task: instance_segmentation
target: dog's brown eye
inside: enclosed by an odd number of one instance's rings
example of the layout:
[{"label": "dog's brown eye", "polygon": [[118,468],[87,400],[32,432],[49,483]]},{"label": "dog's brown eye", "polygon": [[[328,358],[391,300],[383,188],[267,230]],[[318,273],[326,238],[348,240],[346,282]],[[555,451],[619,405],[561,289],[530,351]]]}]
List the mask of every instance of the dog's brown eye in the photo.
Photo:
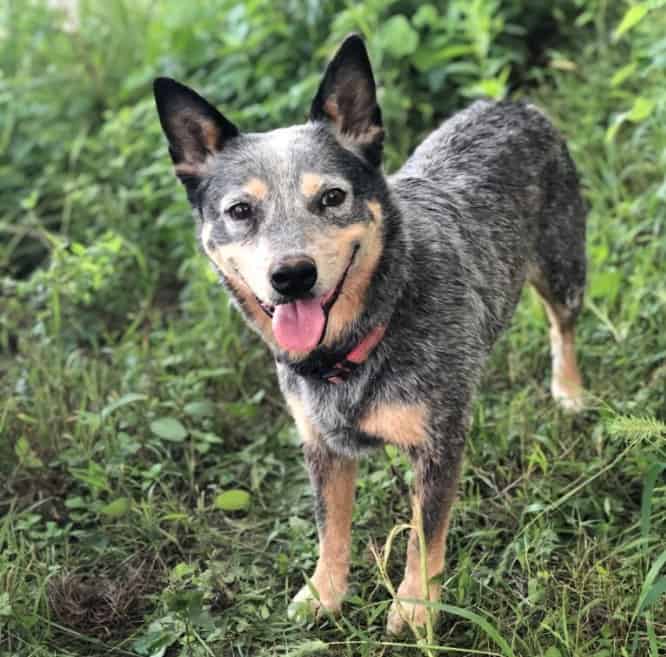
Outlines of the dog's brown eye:
[{"label": "dog's brown eye", "polygon": [[338,188],[328,189],[322,196],[321,199],[321,205],[324,207],[333,207],[340,206],[344,201],[346,197],[346,193],[342,190]]},{"label": "dog's brown eye", "polygon": [[246,203],[238,203],[230,207],[228,211],[229,215],[235,220],[241,221],[246,220],[250,218],[252,213],[251,206]]}]

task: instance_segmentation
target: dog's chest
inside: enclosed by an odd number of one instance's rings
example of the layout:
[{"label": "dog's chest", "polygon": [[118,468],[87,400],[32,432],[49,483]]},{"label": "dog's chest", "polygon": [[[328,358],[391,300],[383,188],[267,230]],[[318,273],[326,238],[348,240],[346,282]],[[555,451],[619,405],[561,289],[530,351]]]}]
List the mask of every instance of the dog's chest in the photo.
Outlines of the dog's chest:
[{"label": "dog's chest", "polygon": [[363,404],[360,399],[354,399],[343,390],[330,387],[336,384],[332,384],[322,390],[314,391],[307,388],[303,397],[304,411],[311,420],[316,434],[334,451],[344,455],[355,456],[370,448],[377,446],[381,441],[366,434],[360,430],[358,418],[362,416]]}]

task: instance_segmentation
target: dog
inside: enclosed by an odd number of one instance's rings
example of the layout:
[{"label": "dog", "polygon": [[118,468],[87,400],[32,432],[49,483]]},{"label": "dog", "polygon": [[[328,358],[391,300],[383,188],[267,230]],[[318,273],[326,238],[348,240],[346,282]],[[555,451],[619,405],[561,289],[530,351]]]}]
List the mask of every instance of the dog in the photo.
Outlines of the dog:
[{"label": "dog", "polygon": [[362,37],[352,34],[342,43],[323,75],[305,124],[259,133],[243,133],[197,93],[169,78],[159,78],[153,83],[157,109],[178,179],[183,183],[197,221],[199,242],[241,312],[270,348],[275,359],[279,383],[298,430],[314,494],[320,553],[313,576],[295,597],[289,612],[338,613],[347,589],[355,479],[359,456],[388,443],[405,451],[414,467],[413,518],[421,520],[425,544],[414,527],[409,538],[404,576],[388,614],[387,629],[392,635],[427,622],[427,601],[438,601],[441,585],[432,579],[423,587],[420,564],[422,546],[429,579],[438,577],[444,569],[446,538],[457,487],[474,394],[491,348],[510,320],[526,280],[542,297],[550,325],[553,397],[574,412],[583,406],[583,389],[574,348],[575,321],[581,309],[586,281],[585,234],[586,213],[576,170],[563,140],[540,109],[526,103],[478,101],[446,121],[420,144],[399,171],[388,177],[382,172],[383,124],[370,62]]}]

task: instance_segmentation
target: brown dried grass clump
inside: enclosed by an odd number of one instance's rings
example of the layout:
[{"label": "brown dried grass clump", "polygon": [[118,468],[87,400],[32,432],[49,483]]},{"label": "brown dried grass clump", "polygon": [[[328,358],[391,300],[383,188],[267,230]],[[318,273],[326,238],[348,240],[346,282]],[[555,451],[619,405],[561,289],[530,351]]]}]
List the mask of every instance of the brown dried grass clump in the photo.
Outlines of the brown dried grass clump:
[{"label": "brown dried grass clump", "polygon": [[48,598],[49,606],[54,616],[60,624],[87,636],[106,639],[122,634],[127,634],[132,627],[140,624],[149,602],[147,597],[159,588],[164,569],[161,563],[154,559],[129,562],[116,569],[117,574],[113,577],[110,570],[83,574],[74,572],[53,577],[48,584]]}]

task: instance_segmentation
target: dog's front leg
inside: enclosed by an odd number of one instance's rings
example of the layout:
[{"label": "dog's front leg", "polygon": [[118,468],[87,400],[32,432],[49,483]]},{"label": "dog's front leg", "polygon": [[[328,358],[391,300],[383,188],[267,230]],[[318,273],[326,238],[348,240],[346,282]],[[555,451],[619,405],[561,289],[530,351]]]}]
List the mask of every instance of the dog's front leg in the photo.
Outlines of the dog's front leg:
[{"label": "dog's front leg", "polygon": [[[444,569],[446,539],[462,461],[462,440],[450,442],[441,449],[435,449],[429,445],[420,446],[410,451],[414,468],[414,489],[412,499],[412,529],[409,539],[405,572],[397,593],[399,599],[438,601],[441,587],[438,577]],[[423,626],[426,622],[429,607],[413,602],[401,602],[397,600],[392,604],[387,621],[387,631],[395,636],[403,631],[408,620],[414,625]],[[428,582],[427,591],[423,587],[424,579],[420,555],[419,535],[416,529],[419,516],[422,522],[426,549],[425,562]]]},{"label": "dog's front leg", "polygon": [[350,561],[351,539],[351,524],[357,466],[356,461],[338,455],[331,450],[315,435],[304,443],[304,453],[315,498],[315,510],[319,536],[319,556],[313,576],[295,597],[289,609],[289,617],[317,614],[324,610],[330,613],[338,613],[346,593]]}]

